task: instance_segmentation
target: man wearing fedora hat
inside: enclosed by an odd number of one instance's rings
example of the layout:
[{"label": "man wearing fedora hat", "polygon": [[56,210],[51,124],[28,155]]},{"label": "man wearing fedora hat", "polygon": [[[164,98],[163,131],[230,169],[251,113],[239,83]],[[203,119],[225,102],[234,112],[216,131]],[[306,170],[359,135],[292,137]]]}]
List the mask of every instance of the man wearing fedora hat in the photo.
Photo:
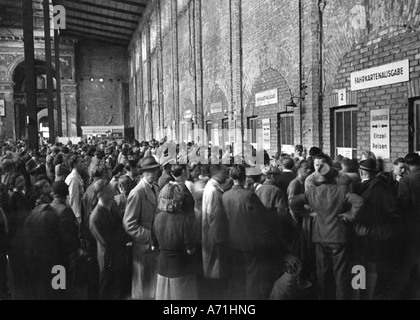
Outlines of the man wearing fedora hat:
[{"label": "man wearing fedora hat", "polygon": [[398,212],[398,207],[397,198],[392,189],[382,177],[378,176],[378,168],[376,160],[370,158],[360,163],[360,174],[362,182],[353,184],[350,191],[364,198],[364,204],[359,218],[357,222],[361,230],[367,230],[362,236],[360,233],[356,240],[357,243],[356,248],[358,257],[365,266],[367,270],[367,281],[366,300],[372,300],[374,295],[378,278],[377,267],[378,263],[384,264],[389,258],[385,253],[385,248],[387,245],[387,241],[393,237],[392,226],[397,226]]},{"label": "man wearing fedora hat", "polygon": [[143,178],[139,183],[136,188],[132,190],[128,198],[125,212],[123,220],[124,228],[133,240],[133,260],[132,283],[132,299],[139,300],[151,300],[155,299],[157,280],[157,253],[153,251],[151,232],[154,219],[157,212],[159,189],[157,185],[160,170],[160,165],[153,156],[142,158],[140,165],[140,170],[143,174]]},{"label": "man wearing fedora hat", "polygon": [[312,240],[316,245],[317,280],[319,288],[319,295],[322,300],[342,300],[351,298],[350,283],[351,285],[351,270],[349,246],[351,239],[349,230],[345,221],[352,222],[357,218],[363,205],[363,199],[352,193],[348,193],[348,189],[344,186],[337,185],[335,180],[339,172],[328,164],[323,164],[318,168],[320,185],[317,187],[308,189],[305,194],[293,197],[290,202],[291,209],[295,212],[304,212],[304,206],[309,205],[317,215],[312,236]]}]

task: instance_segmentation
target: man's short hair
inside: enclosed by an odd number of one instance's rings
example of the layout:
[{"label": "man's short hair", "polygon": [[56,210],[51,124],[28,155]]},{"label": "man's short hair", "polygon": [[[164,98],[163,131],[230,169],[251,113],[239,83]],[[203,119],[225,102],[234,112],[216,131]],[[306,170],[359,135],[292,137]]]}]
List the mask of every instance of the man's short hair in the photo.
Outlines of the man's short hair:
[{"label": "man's short hair", "polygon": [[187,170],[187,165],[179,164],[175,164],[171,165],[171,171],[172,175],[176,178],[181,177],[184,170]]},{"label": "man's short hair", "polygon": [[419,166],[420,164],[420,155],[416,153],[409,153],[405,158],[405,163],[409,166]]},{"label": "man's short hair", "polygon": [[230,175],[232,179],[233,180],[237,180],[242,181],[246,179],[246,170],[244,166],[242,165],[234,165],[231,170]]},{"label": "man's short hair", "polygon": [[309,151],[309,155],[314,157],[322,153],[322,150],[320,148],[316,147],[312,147]]},{"label": "man's short hair", "polygon": [[298,170],[302,170],[309,169],[311,170],[311,166],[309,162],[307,161],[302,161],[299,165]]},{"label": "man's short hair", "polygon": [[223,170],[226,170],[226,167],[224,165],[220,164],[214,164],[210,165],[210,173],[211,177],[215,176]]},{"label": "man's short hair", "polygon": [[324,161],[331,166],[332,166],[332,162],[331,158],[327,155],[323,153],[321,153],[314,156],[314,160],[322,160]]},{"label": "man's short hair", "polygon": [[296,145],[295,150],[299,152],[303,152],[304,150],[303,146],[301,145]]},{"label": "man's short hair", "polygon": [[284,168],[288,170],[292,170],[295,166],[295,161],[291,158],[286,158],[282,160],[282,164]]},{"label": "man's short hair", "polygon": [[405,164],[406,162],[404,158],[397,158],[399,159],[395,160],[394,165],[396,166],[400,164]]}]

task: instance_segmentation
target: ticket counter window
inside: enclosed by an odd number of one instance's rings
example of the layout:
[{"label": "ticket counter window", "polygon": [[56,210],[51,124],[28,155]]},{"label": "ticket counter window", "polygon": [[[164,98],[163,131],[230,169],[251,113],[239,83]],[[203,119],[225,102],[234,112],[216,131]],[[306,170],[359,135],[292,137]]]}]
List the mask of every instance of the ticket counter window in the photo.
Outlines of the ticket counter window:
[{"label": "ticket counter window", "polygon": [[294,149],[295,142],[294,139],[294,115],[289,113],[283,114],[278,114],[278,150],[281,150],[282,152],[286,152],[290,149]]},{"label": "ticket counter window", "polygon": [[257,146],[257,134],[258,122],[258,118],[256,117],[251,117],[253,118],[248,118],[248,125],[249,135],[248,139],[250,142],[250,144],[256,148]]},{"label": "ticket counter window", "polygon": [[335,156],[342,155],[346,157],[350,157],[352,155],[353,158],[357,158],[357,109],[340,109],[334,111],[334,126]]}]

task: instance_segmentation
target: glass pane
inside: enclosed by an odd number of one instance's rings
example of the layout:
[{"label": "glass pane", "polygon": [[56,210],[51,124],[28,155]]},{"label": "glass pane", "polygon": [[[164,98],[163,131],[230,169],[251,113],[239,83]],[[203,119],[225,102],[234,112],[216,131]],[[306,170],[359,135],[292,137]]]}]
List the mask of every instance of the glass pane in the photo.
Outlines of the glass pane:
[{"label": "glass pane", "polygon": [[281,129],[280,127],[281,131],[281,145],[283,145],[287,143],[286,138],[286,123],[285,118],[282,117],[281,120],[281,125],[280,123]]},{"label": "glass pane", "polygon": [[336,135],[336,147],[339,148],[343,148],[344,146],[344,141],[343,122],[343,113],[341,112],[337,112],[336,115],[336,127],[335,125],[336,131],[335,129]]},{"label": "glass pane", "polygon": [[358,148],[357,137],[358,132],[357,119],[357,111],[353,111],[352,114],[352,147],[353,149],[357,149]]},{"label": "glass pane", "polygon": [[294,116],[291,116],[290,119],[290,134],[291,132],[290,139],[290,145],[294,146]]},{"label": "glass pane", "polygon": [[351,112],[345,112],[344,115],[344,130],[345,148],[351,148],[352,146],[352,121]]},{"label": "glass pane", "polygon": [[288,145],[292,145],[292,117],[287,117],[287,135],[286,144]]}]

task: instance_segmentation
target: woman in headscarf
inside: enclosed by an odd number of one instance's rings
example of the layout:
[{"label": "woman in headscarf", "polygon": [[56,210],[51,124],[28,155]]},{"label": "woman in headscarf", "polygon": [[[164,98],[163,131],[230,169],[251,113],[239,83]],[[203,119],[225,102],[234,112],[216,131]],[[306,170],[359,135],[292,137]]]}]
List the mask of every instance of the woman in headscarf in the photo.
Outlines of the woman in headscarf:
[{"label": "woman in headscarf", "polygon": [[184,194],[180,186],[177,183],[169,182],[160,193],[158,207],[159,214],[156,217],[153,229],[153,243],[160,251],[159,255],[156,300],[197,300],[197,284],[194,266],[194,260],[192,256],[195,252],[193,220],[182,212],[182,207]]}]

